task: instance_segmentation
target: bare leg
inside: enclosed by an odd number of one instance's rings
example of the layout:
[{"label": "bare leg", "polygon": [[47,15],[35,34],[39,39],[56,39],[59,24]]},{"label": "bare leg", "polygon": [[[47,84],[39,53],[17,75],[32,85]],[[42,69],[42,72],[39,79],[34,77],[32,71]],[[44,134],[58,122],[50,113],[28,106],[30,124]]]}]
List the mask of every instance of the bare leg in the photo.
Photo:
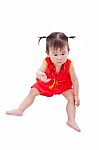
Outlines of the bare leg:
[{"label": "bare leg", "polygon": [[75,106],[73,94],[73,90],[71,89],[67,91],[62,93],[62,94],[68,101],[66,108],[67,113],[68,117],[67,125],[72,128],[79,132],[81,131],[77,124],[76,125],[75,119],[76,107]]},{"label": "bare leg", "polygon": [[31,103],[33,103],[36,96],[40,94],[37,89],[33,88],[30,90],[30,92],[28,96],[27,96],[17,109],[11,110],[12,111],[7,111],[6,114],[9,115],[22,116],[24,111],[31,105],[33,104]]}]

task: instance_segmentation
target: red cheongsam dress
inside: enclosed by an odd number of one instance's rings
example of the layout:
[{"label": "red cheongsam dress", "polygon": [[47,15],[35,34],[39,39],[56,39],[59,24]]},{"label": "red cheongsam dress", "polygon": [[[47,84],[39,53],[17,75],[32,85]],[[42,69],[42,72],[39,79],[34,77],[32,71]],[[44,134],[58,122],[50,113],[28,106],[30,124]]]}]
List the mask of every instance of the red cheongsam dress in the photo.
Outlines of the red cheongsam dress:
[{"label": "red cheongsam dress", "polygon": [[52,62],[50,58],[51,57],[46,57],[44,61],[45,64],[46,62],[47,67],[45,73],[48,79],[52,79],[49,82],[45,83],[40,80],[41,79],[36,78],[37,82],[30,88],[36,88],[40,93],[40,95],[47,96],[49,97],[57,94],[60,94],[67,90],[72,88],[72,82],[71,80],[69,71],[71,63],[71,60],[67,59],[67,61],[62,65],[59,73],[56,73],[56,69],[54,64]]}]

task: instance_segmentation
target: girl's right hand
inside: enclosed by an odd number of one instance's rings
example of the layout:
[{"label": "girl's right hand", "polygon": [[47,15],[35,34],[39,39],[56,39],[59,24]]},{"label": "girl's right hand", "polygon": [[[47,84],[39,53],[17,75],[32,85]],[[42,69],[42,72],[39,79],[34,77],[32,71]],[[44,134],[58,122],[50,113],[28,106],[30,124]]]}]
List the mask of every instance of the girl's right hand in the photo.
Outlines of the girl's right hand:
[{"label": "girl's right hand", "polygon": [[43,72],[40,73],[41,78],[40,76],[41,81],[46,83],[50,81],[52,79],[48,79],[45,73]]}]

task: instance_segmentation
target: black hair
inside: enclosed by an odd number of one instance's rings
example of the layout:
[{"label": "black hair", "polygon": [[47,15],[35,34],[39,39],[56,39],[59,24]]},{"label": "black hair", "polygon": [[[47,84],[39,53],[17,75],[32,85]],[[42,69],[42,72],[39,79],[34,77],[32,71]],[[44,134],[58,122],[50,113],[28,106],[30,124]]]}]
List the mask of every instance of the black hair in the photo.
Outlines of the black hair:
[{"label": "black hair", "polygon": [[46,49],[48,53],[49,51],[49,47],[51,47],[57,50],[58,48],[62,49],[67,43],[68,48],[68,52],[69,50],[68,38],[73,38],[71,39],[77,38],[75,36],[71,36],[67,37],[63,32],[54,32],[52,33],[48,36],[47,37],[45,36],[39,37],[38,45],[40,41],[40,40],[44,38],[46,38]]}]

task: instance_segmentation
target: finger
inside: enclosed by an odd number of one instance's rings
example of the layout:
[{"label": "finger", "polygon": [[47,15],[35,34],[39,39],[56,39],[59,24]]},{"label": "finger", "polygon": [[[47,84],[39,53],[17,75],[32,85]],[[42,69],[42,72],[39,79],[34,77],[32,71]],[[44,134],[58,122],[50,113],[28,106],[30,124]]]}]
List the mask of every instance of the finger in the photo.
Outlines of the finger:
[{"label": "finger", "polygon": [[52,79],[44,79],[45,84],[46,83],[50,81]]},{"label": "finger", "polygon": [[42,75],[46,73],[41,71],[40,74]]},{"label": "finger", "polygon": [[39,73],[42,75],[40,76],[45,76],[47,75],[43,72]]},{"label": "finger", "polygon": [[41,81],[42,80],[46,81],[47,80],[47,76],[46,75],[42,75],[41,77]]},{"label": "finger", "polygon": [[78,103],[76,102],[75,101],[75,106],[79,107],[78,106]]},{"label": "finger", "polygon": [[81,105],[79,103],[75,103],[75,106],[79,107],[77,106]]},{"label": "finger", "polygon": [[47,83],[48,82],[52,79],[47,79]]},{"label": "finger", "polygon": [[79,105],[75,104],[76,107],[79,107],[77,106]]}]

